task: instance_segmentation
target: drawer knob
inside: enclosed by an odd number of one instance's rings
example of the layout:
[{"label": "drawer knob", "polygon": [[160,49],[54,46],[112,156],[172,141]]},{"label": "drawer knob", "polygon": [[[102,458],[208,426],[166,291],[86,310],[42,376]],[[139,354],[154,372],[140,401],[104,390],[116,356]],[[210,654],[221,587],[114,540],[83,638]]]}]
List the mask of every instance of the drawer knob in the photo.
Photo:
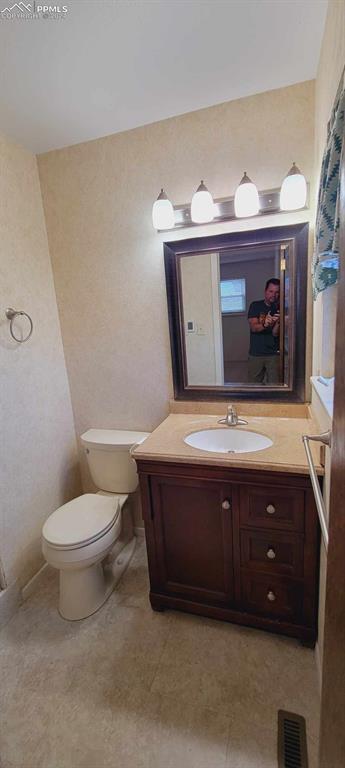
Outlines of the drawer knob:
[{"label": "drawer knob", "polygon": [[269,548],[266,554],[268,559],[273,560],[276,558],[276,554],[273,548]]},{"label": "drawer knob", "polygon": [[274,602],[276,599],[276,597],[273,591],[271,589],[267,594],[267,598],[270,602]]},{"label": "drawer knob", "polygon": [[229,499],[228,501],[227,499],[222,502],[222,508],[225,510],[229,510],[230,508],[230,504]]},{"label": "drawer knob", "polygon": [[270,504],[266,507],[266,512],[271,515],[275,513],[276,510],[275,509],[274,505]]}]

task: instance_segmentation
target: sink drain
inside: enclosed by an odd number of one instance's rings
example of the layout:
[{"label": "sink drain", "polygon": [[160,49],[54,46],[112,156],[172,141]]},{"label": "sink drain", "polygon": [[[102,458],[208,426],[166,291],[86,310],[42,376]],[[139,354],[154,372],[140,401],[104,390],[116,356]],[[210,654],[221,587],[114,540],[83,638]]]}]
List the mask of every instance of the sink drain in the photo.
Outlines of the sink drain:
[{"label": "sink drain", "polygon": [[278,710],[278,768],[308,768],[308,763],[306,737],[306,729],[305,720],[302,716],[282,710]]}]

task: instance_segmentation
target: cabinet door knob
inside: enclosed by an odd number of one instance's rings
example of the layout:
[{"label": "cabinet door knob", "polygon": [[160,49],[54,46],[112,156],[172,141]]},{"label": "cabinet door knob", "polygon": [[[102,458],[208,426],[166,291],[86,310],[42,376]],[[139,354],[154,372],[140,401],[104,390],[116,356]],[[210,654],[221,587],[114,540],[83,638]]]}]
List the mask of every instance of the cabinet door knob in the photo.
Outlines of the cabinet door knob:
[{"label": "cabinet door knob", "polygon": [[276,599],[276,597],[273,591],[271,589],[267,594],[267,598],[270,602],[274,602]]},{"label": "cabinet door knob", "polygon": [[276,558],[276,554],[273,548],[269,548],[266,553],[267,558],[271,560],[274,560]]},{"label": "cabinet door knob", "polygon": [[222,502],[222,508],[225,510],[229,510],[230,508],[230,504],[229,499],[228,501],[227,499]]},{"label": "cabinet door knob", "polygon": [[269,514],[274,514],[276,510],[275,509],[274,505],[270,504],[266,507],[266,512]]}]

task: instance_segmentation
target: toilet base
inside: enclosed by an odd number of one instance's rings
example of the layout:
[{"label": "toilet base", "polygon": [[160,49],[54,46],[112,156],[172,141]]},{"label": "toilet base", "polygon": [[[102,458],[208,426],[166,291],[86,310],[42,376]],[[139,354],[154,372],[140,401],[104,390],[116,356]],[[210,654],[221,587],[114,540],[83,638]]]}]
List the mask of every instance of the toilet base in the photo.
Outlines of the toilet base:
[{"label": "toilet base", "polygon": [[109,597],[129,564],[134,552],[137,538],[133,537],[117,554],[113,561],[108,555],[103,562],[99,562],[84,568],[60,570],[60,583],[59,612],[62,618],[73,621],[86,618],[96,612],[105,602]]}]

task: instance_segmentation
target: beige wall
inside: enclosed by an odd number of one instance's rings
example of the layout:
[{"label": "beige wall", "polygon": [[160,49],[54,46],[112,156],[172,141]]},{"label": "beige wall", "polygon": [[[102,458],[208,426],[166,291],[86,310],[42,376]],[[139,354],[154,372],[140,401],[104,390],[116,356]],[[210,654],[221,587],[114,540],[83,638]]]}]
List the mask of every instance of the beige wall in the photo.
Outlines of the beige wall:
[{"label": "beige wall", "polygon": [[[317,181],[319,177],[328,122],[341,75],[345,64],[345,0],[330,0],[321,51],[316,82],[315,121],[316,170],[315,175]],[[336,310],[337,287],[333,286],[318,296],[317,300],[314,305],[314,324],[313,369],[315,374],[334,375],[334,365],[335,317]],[[320,670],[322,665],[324,618],[325,582],[326,574],[326,555],[322,544],[321,546],[320,590],[319,607],[319,634],[317,650]],[[331,428],[330,420],[323,410],[318,401],[318,397],[314,393],[313,400],[313,409],[319,421],[321,431]],[[328,505],[330,475],[328,459],[326,466],[324,487],[326,503]]]},{"label": "beige wall", "polygon": [[329,0],[329,4],[317,73],[315,88],[315,146],[317,162],[317,172],[319,174],[327,132],[327,126],[339,82],[345,63],[345,0]]},{"label": "beige wall", "polygon": [[[327,125],[342,72],[345,65],[345,0],[329,0],[329,4],[318,68],[315,89],[315,179],[318,186],[320,170],[327,134]],[[313,371],[315,375],[321,373],[326,376],[332,376],[334,372],[335,316],[336,307],[337,287],[332,287],[318,296],[317,300],[314,305]]]},{"label": "beige wall", "polygon": [[233,194],[245,168],[261,190],[279,186],[294,159],[300,165],[309,180],[313,181],[314,157],[314,82],[308,82],[256,95],[43,155],[38,158],[44,206],[77,433],[89,427],[117,427],[150,430],[167,414],[169,397],[173,395],[162,241],[184,237],[309,220],[308,212],[265,217],[261,220],[242,220],[160,235],[153,230],[151,220],[152,204],[163,184],[175,205],[188,201],[202,177],[216,198]]},{"label": "beige wall", "polygon": [[[1,469],[0,558],[9,590],[14,585],[21,586],[36,572],[43,562],[40,540],[42,523],[55,508],[79,492],[80,485],[73,418],[48,248],[36,159],[32,154],[0,137],[0,209],[1,257],[0,308],[1,448],[0,465]],[[33,335],[27,343],[17,345],[10,337],[8,321],[3,312],[9,306],[26,311],[31,315],[34,325]],[[0,607],[5,604],[6,590],[1,593]]]}]

